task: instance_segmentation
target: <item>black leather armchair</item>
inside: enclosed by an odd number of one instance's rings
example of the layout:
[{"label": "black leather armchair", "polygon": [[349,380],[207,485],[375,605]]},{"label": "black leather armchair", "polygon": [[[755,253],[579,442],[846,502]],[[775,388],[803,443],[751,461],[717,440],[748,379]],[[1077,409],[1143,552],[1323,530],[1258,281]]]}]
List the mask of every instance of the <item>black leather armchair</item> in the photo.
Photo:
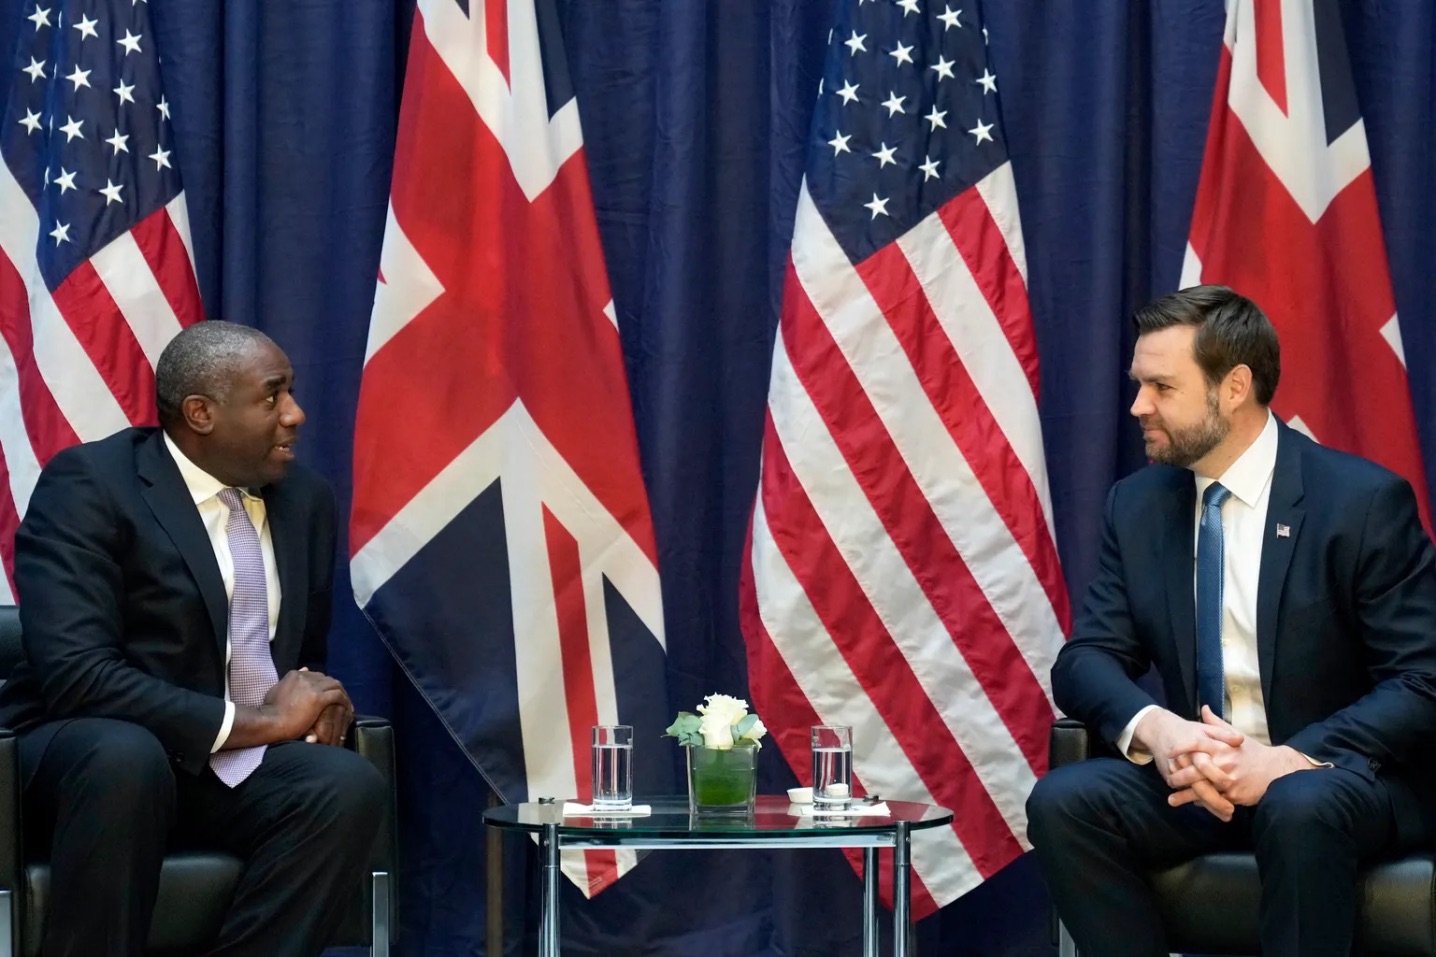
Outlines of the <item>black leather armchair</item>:
[{"label": "black leather armchair", "polygon": [[[1258,920],[1260,888],[1255,859],[1251,854],[1225,852],[1208,854],[1152,875],[1168,936],[1168,945],[1175,951],[1217,955],[1254,955],[1259,951]],[[1357,933],[1357,953],[1385,957],[1436,957],[1436,861],[1430,853],[1421,853],[1373,866],[1365,875],[1363,901]],[[1051,731],[1049,760],[1053,768],[1083,760],[1095,751],[1085,726],[1071,719],[1060,719]]]},{"label": "black leather armchair", "polygon": [[[11,730],[0,728],[0,957],[38,955],[52,887],[49,866],[38,849],[24,849],[17,738]],[[169,853],[164,862],[148,949],[157,954],[192,952],[214,938],[228,909],[242,866],[240,860],[226,853],[188,850]],[[393,878],[398,857],[394,799],[395,767],[392,729],[386,719],[357,716],[346,744],[374,764],[389,783],[391,800],[371,857],[369,874],[355,874],[354,895],[332,944],[336,946],[369,946],[374,957],[387,957],[394,920]],[[0,678],[9,674],[24,655],[18,612],[14,606],[0,606]]]}]

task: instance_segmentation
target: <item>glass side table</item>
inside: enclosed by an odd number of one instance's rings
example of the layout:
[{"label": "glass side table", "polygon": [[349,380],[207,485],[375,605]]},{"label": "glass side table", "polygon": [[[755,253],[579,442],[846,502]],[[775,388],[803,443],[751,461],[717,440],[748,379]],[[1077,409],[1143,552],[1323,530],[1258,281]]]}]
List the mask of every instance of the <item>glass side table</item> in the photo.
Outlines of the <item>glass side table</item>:
[{"label": "glass side table", "polygon": [[910,833],[951,823],[952,811],[923,804],[887,800],[889,815],[830,819],[801,817],[785,797],[759,795],[751,818],[698,817],[690,815],[687,798],[635,799],[635,803],[652,805],[652,815],[642,817],[600,818],[562,815],[561,803],[525,803],[488,809],[483,816],[488,826],[538,835],[542,864],[541,919],[538,957],[559,957],[559,914],[560,851],[566,849],[637,848],[655,849],[712,848],[751,849],[778,848],[863,848],[863,957],[878,957],[878,900],[877,869],[879,848],[893,847],[894,874],[893,885],[894,957],[907,957],[909,950],[910,898]]}]

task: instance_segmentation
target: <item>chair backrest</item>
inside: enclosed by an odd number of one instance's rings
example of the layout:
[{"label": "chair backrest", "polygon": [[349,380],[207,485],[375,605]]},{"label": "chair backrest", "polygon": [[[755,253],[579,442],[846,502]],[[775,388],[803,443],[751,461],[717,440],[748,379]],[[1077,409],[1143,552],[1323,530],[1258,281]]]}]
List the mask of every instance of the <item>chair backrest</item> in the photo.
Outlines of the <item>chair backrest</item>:
[{"label": "chair backrest", "polygon": [[0,605],[0,681],[10,676],[18,664],[25,660],[20,620],[17,607],[12,605]]}]

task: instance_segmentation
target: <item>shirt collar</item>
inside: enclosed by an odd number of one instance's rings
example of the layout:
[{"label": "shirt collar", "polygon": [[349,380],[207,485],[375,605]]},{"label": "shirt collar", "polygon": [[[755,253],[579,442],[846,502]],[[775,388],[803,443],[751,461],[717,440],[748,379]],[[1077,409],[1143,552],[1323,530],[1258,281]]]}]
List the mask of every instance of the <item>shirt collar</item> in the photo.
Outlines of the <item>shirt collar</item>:
[{"label": "shirt collar", "polygon": [[[1249,507],[1254,507],[1273,475],[1276,462],[1278,446],[1278,429],[1275,416],[1269,411],[1266,425],[1256,439],[1228,468],[1219,479],[1223,485],[1238,499]],[[1208,488],[1216,479],[1194,474],[1196,482],[1196,493],[1199,503]]]},{"label": "shirt collar", "polygon": [[[182,479],[196,506],[214,497],[225,488],[229,487],[197,465],[183,453],[166,431],[163,435],[164,442],[180,473]],[[247,497],[254,497],[248,489],[240,488],[241,494]]]}]

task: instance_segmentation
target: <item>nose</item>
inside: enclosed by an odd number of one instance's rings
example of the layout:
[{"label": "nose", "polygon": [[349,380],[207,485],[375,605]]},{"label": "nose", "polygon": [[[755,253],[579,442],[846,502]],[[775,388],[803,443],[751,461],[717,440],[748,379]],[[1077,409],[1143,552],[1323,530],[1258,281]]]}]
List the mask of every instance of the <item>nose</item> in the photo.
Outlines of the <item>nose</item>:
[{"label": "nose", "polygon": [[283,423],[290,428],[299,428],[306,420],[306,416],[302,408],[292,394],[285,393],[285,406],[281,415]]},{"label": "nose", "polygon": [[1136,396],[1129,410],[1131,415],[1139,418],[1153,413],[1155,409],[1146,386],[1139,386]]}]

